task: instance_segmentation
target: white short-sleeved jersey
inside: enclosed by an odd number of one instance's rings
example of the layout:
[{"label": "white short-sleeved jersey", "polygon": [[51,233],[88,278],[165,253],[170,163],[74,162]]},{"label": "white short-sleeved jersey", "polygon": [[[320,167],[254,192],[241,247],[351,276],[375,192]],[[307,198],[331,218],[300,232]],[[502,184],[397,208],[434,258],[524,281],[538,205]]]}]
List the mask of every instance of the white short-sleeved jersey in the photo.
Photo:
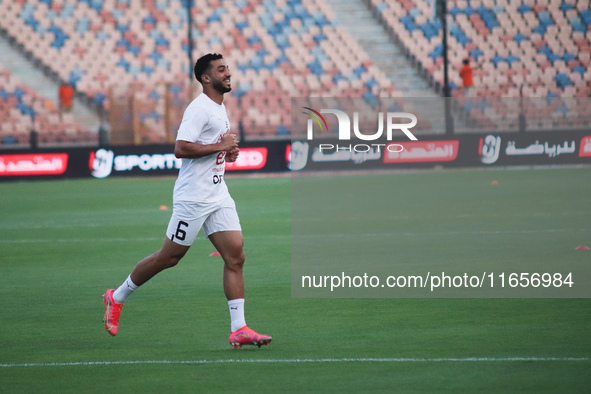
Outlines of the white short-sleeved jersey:
[{"label": "white short-sleeved jersey", "polygon": [[[194,159],[182,158],[182,165],[174,187],[173,200],[206,203],[214,202],[229,196],[228,190],[223,178],[225,170],[225,152]],[[177,140],[188,141],[204,145],[213,144],[221,141],[222,135],[230,131],[230,125],[224,104],[219,105],[202,92],[198,97],[193,100],[186,109],[177,136]]]}]

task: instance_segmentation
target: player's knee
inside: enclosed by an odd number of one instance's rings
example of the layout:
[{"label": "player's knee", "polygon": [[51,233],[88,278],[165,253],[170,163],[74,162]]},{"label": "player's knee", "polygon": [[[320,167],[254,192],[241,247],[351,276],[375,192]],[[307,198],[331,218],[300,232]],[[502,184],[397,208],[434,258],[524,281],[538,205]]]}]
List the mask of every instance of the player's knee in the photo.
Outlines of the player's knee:
[{"label": "player's knee", "polygon": [[183,256],[167,256],[160,254],[158,259],[159,265],[160,265],[162,269],[172,268],[178,264],[182,257]]},{"label": "player's knee", "polygon": [[238,270],[242,269],[243,266],[245,261],[245,254],[243,250],[241,250],[234,253],[226,259],[226,265],[230,268],[234,270]]},{"label": "player's knee", "polygon": [[171,268],[177,265],[179,262],[181,258],[179,257],[170,257],[166,262],[166,264],[167,268]]}]

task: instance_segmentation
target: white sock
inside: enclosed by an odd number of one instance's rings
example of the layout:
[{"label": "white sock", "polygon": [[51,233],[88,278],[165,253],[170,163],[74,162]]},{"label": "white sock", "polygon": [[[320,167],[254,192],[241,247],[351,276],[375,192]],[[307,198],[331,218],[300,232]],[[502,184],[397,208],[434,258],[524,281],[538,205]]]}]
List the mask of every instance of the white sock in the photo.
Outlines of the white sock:
[{"label": "white sock", "polygon": [[231,331],[234,332],[247,325],[246,324],[244,314],[244,305],[245,301],[242,297],[241,299],[235,299],[228,301],[229,308],[230,312],[231,322]]},{"label": "white sock", "polygon": [[113,299],[116,303],[123,304],[126,300],[139,286],[136,286],[131,279],[131,276],[128,277],[119,288],[117,288],[113,294]]}]

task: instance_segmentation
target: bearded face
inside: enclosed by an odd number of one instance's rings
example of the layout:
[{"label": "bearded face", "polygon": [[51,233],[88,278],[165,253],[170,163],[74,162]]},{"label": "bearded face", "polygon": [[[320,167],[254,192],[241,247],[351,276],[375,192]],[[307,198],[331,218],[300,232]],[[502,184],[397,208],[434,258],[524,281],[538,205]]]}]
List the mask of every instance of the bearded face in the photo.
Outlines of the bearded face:
[{"label": "bearded face", "polygon": [[218,79],[214,77],[215,78],[211,78],[211,83],[213,88],[217,91],[221,93],[226,93],[231,91],[232,90],[231,83],[231,77],[224,78],[222,79]]},{"label": "bearded face", "polygon": [[231,74],[229,68],[224,59],[219,59],[211,62],[211,67],[207,75],[209,77],[212,88],[222,94],[232,91],[231,82]]}]

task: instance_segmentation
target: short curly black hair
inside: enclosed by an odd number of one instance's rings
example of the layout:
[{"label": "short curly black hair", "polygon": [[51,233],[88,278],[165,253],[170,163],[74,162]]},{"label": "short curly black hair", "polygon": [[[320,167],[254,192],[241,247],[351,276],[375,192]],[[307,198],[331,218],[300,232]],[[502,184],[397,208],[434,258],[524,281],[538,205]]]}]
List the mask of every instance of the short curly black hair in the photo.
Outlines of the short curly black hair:
[{"label": "short curly black hair", "polygon": [[215,60],[221,59],[224,57],[220,54],[216,53],[209,53],[199,58],[195,64],[194,69],[194,73],[197,80],[202,84],[202,75],[209,70],[211,66],[211,62]]}]

